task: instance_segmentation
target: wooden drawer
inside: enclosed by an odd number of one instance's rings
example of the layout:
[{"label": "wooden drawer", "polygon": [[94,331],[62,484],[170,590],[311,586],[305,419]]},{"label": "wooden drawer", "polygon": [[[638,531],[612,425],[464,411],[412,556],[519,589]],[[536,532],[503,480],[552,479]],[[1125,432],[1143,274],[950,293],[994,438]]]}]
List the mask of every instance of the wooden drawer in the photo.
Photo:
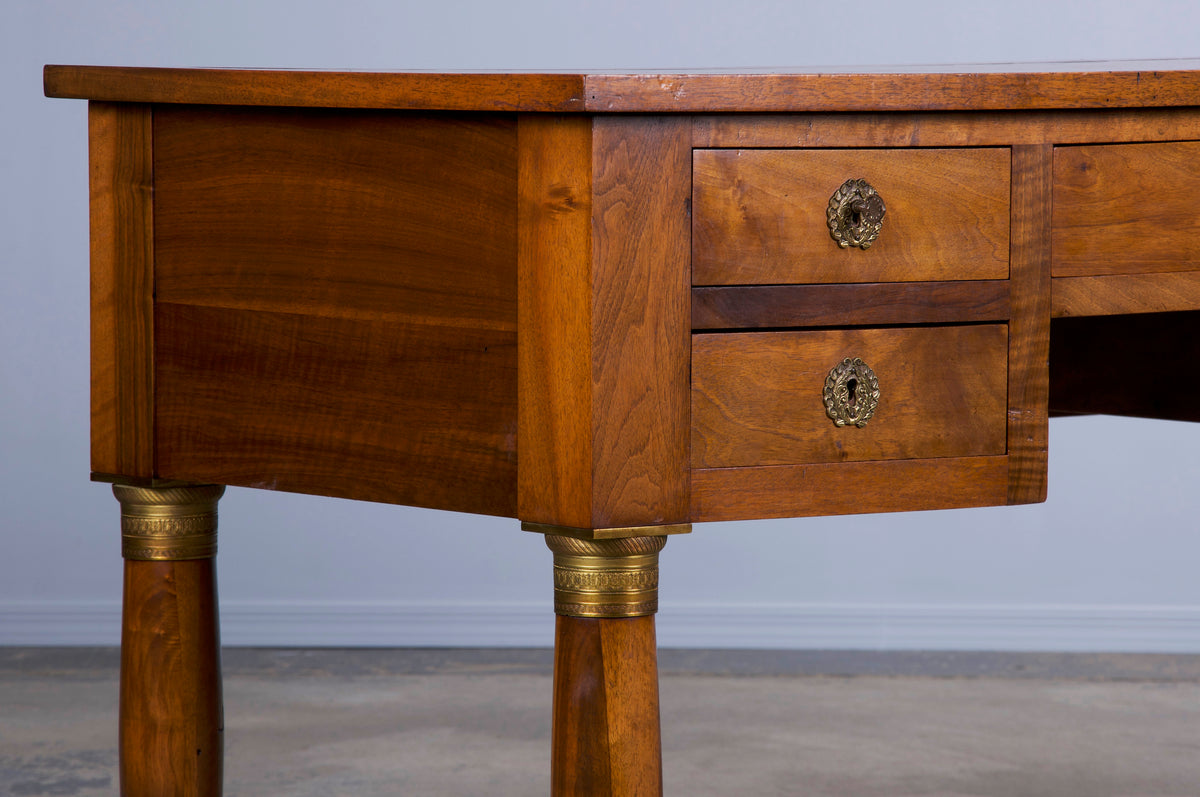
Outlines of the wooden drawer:
[{"label": "wooden drawer", "polygon": [[1052,276],[1118,275],[1192,270],[1200,267],[1200,142],[1064,146],[1055,149],[1052,251]]},{"label": "wooden drawer", "polygon": [[[705,468],[995,455],[1006,451],[1007,325],[989,325],[751,333],[694,334],[692,358],[692,467]],[[880,395],[874,415],[863,427],[837,426],[827,414],[822,393],[830,370],[847,358],[860,357],[877,375]]]},{"label": "wooden drawer", "polygon": [[[693,285],[749,284],[894,282],[935,280],[1002,279],[1008,276],[1009,236],[1010,156],[1007,148],[968,149],[887,149],[823,150],[781,149],[697,149],[693,155]],[[825,215],[832,195],[849,179],[865,178],[883,199],[887,209],[879,236],[868,249],[841,248],[830,234]]]}]

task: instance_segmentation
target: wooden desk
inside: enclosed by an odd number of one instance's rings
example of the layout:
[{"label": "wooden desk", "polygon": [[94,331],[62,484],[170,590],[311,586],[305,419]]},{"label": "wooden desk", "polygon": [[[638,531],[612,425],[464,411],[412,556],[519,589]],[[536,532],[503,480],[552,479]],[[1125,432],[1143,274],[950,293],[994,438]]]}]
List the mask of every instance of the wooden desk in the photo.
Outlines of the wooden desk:
[{"label": "wooden desk", "polygon": [[230,484],[508,516],[545,535],[554,552],[557,622],[552,782],[555,795],[661,793],[654,629],[658,550],[692,522],[1028,503],[1045,499],[1048,413],[1103,412],[1200,420],[1194,396],[1200,280],[1200,72],[1151,66],[1138,70],[823,74],[378,74],[46,67],[46,95],[90,99],[92,335],[92,472],[120,498],[126,567],[121,710],[122,793],[218,794],[221,774],[221,701],[213,562],[219,485]]}]

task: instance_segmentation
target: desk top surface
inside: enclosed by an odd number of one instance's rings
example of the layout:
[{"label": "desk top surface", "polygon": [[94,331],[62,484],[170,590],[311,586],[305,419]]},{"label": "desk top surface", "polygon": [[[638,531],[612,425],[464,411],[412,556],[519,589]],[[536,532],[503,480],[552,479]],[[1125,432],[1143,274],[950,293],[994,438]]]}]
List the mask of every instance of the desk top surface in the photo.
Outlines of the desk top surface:
[{"label": "desk top surface", "polygon": [[676,72],[380,72],[112,67],[49,65],[44,70],[46,96],[120,102],[132,102],[467,111],[615,113],[630,112],[795,112],[1031,110],[1093,108],[1175,107],[1200,105],[1200,60],[854,68],[789,71],[747,69]]}]

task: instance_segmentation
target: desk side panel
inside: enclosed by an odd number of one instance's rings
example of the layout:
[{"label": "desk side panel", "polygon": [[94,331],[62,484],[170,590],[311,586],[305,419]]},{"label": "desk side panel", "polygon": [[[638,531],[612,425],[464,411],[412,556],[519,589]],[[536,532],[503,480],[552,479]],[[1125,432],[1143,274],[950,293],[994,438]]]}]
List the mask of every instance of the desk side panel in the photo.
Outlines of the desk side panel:
[{"label": "desk side panel", "polygon": [[516,515],[516,134],[512,117],[280,109],[168,108],[155,113],[158,477],[189,479],[501,515]]},{"label": "desk side panel", "polygon": [[[514,514],[513,468],[509,460],[515,434],[515,418],[503,419],[515,399],[515,335],[484,329],[425,327],[391,321],[331,318],[162,303],[155,314],[159,335],[159,463],[162,476],[500,515]],[[508,406],[496,406],[506,394]]]},{"label": "desk side panel", "polygon": [[92,102],[89,106],[89,161],[91,297],[91,466],[94,473],[140,478],[153,476],[153,297],[152,112],[149,106]]}]

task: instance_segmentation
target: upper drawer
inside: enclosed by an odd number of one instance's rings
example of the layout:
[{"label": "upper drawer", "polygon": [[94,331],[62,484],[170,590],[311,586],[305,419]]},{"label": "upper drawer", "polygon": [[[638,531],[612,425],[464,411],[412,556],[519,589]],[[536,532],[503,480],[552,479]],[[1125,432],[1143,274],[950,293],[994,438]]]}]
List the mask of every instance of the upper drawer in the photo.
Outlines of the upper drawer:
[{"label": "upper drawer", "polygon": [[1057,147],[1054,156],[1054,200],[1052,246],[1052,275],[1057,276],[1107,275],[1192,270],[1200,266],[1200,142]]},{"label": "upper drawer", "polygon": [[[1008,278],[1010,161],[1008,148],[973,149],[801,150],[695,150],[693,156],[693,281],[694,285],[930,281]],[[879,235],[868,249],[839,247],[826,222],[831,198],[847,180],[864,178],[878,193],[886,208]]]}]

